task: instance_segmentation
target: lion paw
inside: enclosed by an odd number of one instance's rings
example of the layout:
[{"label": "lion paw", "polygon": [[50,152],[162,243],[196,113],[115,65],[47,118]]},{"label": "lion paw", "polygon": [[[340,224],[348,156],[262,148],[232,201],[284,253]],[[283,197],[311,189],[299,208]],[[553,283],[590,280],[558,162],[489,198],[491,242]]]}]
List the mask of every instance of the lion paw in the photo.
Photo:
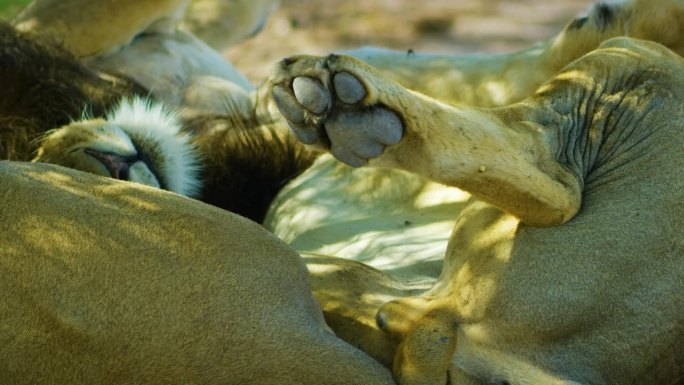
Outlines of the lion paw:
[{"label": "lion paw", "polygon": [[401,140],[404,129],[402,121],[397,113],[383,106],[372,96],[378,93],[364,81],[362,64],[348,57],[332,55],[325,58],[305,57],[289,58],[282,61],[274,73],[272,80],[272,96],[280,112],[287,121],[297,139],[304,143],[320,145],[327,148],[339,160],[353,167],[358,167],[367,163],[370,159],[379,157],[387,146],[396,144]]}]

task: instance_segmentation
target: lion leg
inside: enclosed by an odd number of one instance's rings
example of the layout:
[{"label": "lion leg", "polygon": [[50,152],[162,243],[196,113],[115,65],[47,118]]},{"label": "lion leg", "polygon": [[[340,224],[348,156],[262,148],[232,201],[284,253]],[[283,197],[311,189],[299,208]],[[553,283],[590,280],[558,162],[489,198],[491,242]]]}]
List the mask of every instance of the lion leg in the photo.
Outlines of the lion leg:
[{"label": "lion leg", "polygon": [[272,97],[299,141],[328,149],[338,159],[352,166],[370,165],[396,167],[419,174],[436,181],[461,188],[518,217],[527,224],[542,226],[558,225],[570,219],[578,211],[581,199],[579,179],[555,159],[556,146],[560,141],[559,134],[533,122],[537,106],[519,105],[504,109],[482,109],[450,106],[406,89],[383,76],[371,67],[351,57],[332,55],[324,58],[303,56],[285,59],[277,67],[272,78]]},{"label": "lion leg", "polygon": [[416,297],[397,299],[387,303],[381,307],[377,314],[377,322],[379,327],[388,334],[400,342],[395,352],[393,364],[393,371],[395,378],[400,385],[442,385],[447,383],[447,376],[457,345],[457,317],[444,300],[432,300],[428,298]]},{"label": "lion leg", "polygon": [[265,26],[268,16],[279,6],[279,0],[234,0],[230,1],[220,0],[193,0],[190,4],[184,18],[182,27],[200,38],[213,48],[220,51],[232,46],[257,33]]},{"label": "lion leg", "polygon": [[190,0],[130,0],[108,1],[82,0],[34,0],[11,22],[21,32],[29,32],[58,42],[79,58],[84,58],[112,53],[127,45],[138,35],[144,32],[173,32],[181,20]]},{"label": "lion leg", "polygon": [[359,59],[380,71],[383,75],[409,89],[445,102],[484,107],[500,106],[516,102],[532,94],[546,80],[560,69],[559,64],[553,63],[548,59],[555,56],[548,54],[549,47],[548,42],[543,48],[537,47],[507,54],[483,55],[436,54],[416,52],[397,51],[383,48],[367,47],[339,52]]}]

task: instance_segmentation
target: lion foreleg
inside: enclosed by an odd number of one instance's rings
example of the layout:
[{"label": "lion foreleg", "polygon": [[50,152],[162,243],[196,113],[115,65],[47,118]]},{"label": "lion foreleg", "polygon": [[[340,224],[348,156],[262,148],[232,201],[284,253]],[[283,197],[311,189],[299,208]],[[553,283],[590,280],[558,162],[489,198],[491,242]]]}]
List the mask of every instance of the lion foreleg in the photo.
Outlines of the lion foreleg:
[{"label": "lion foreleg", "polygon": [[422,175],[436,181],[461,188],[518,217],[527,224],[543,226],[558,225],[573,217],[580,205],[580,184],[576,177],[554,159],[555,133],[529,121],[537,107],[522,104],[510,108],[493,110],[449,106],[431,98],[408,90],[385,78],[372,68],[350,57],[332,55],[326,58],[302,57],[287,59],[277,68],[272,80],[274,100],[296,135],[303,142],[326,147],[340,160],[352,166],[370,165],[396,167]]}]

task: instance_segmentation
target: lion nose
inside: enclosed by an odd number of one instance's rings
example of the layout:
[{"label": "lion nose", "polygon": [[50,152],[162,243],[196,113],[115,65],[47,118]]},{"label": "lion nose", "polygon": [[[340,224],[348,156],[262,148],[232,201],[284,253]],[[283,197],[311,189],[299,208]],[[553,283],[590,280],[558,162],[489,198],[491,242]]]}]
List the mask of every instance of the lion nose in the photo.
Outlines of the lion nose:
[{"label": "lion nose", "polygon": [[96,159],[104,165],[110,173],[112,178],[123,180],[128,180],[130,166],[138,160],[137,155],[126,155],[126,156],[114,153],[100,151],[88,148],[85,148],[85,153]]}]

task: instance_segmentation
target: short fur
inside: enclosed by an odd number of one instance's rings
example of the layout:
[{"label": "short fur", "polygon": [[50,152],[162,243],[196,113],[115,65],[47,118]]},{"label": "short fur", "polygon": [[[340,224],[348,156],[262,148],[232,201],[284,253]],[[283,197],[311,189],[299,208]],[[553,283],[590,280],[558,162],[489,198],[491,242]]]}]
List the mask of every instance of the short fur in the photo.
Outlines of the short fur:
[{"label": "short fur", "polygon": [[154,385],[195,384],[214,385],[237,384],[342,384],[392,385],[390,371],[334,336],[325,324],[319,307],[311,294],[307,273],[298,254],[253,222],[214,207],[164,191],[45,164],[0,162],[0,229],[0,370],[2,383],[16,385]]},{"label": "short fur", "polygon": [[[349,163],[348,153],[374,165],[399,168],[467,190],[476,196],[460,213],[448,247],[441,276],[427,292],[414,296],[385,277],[378,286],[375,272],[357,268],[353,277],[335,276],[317,282],[338,284],[314,289],[323,293],[332,288],[339,293],[348,281],[350,296],[365,298],[362,303],[334,304],[340,317],[364,316],[369,310],[366,303],[395,295],[406,296],[383,304],[377,312],[378,325],[397,346],[393,359],[394,376],[401,385],[505,383],[515,385],[552,384],[674,384],[684,377],[684,296],[684,245],[680,229],[684,227],[684,135],[684,90],[684,59],[660,44],[617,37],[567,67],[521,103],[494,109],[451,106],[399,86],[371,67],[348,56],[286,58],[274,71],[272,91],[281,113],[295,129],[329,144],[334,155]],[[363,97],[351,102],[339,91],[354,88],[356,82],[364,87]],[[316,94],[331,102],[316,114],[307,95]],[[380,143],[385,149],[380,155],[364,155],[366,143]],[[384,341],[373,339],[360,343],[374,352]],[[394,136],[398,124],[403,138],[393,146],[384,135]],[[333,83],[354,79],[352,85],[331,87]],[[373,337],[359,325],[358,335]],[[339,300],[339,295],[319,298]],[[335,271],[329,267],[321,276]]]},{"label": "short fur", "polygon": [[279,0],[192,0],[184,18],[182,27],[187,29],[217,50],[221,51],[252,36],[260,31],[266,23],[267,18],[277,7]]},{"label": "short fur", "polygon": [[680,22],[684,16],[684,7],[681,0],[621,0],[594,4],[583,19],[580,29],[576,20],[570,21],[564,30],[555,37],[524,50],[510,54],[469,56],[465,55],[423,53],[419,51],[407,56],[405,52],[374,48],[367,48],[345,52],[362,60],[380,70],[389,77],[408,88],[447,102],[490,107],[520,101],[531,94],[544,82],[572,61],[595,49],[604,41],[613,37],[624,36],[659,42],[680,55],[684,55],[684,25]]},{"label": "short fur", "polygon": [[144,33],[169,33],[176,29],[182,18],[185,9],[190,0],[147,0],[125,1],[102,1],[80,0],[65,1],[57,0],[34,0],[11,21],[19,31],[32,32],[39,36],[49,38],[59,42],[70,52],[80,59],[115,53],[132,42],[135,37]]},{"label": "short fur", "polygon": [[[286,187],[276,199],[265,221],[265,226],[298,250],[318,256],[310,266],[314,280],[314,290],[323,307],[328,321],[339,335],[363,349],[377,359],[390,365],[393,358],[388,347],[393,343],[376,324],[375,316],[382,303],[409,295],[415,282],[428,286],[438,278],[450,235],[460,220],[459,214],[468,201],[469,194],[452,186],[446,186],[403,171],[383,168],[350,169],[327,154]],[[434,55],[417,53],[408,57],[406,53],[370,48],[354,51],[353,55],[371,64],[387,78],[398,81],[401,85],[448,103],[493,106],[512,104],[532,95],[541,85],[567,64],[597,47],[603,39],[622,34],[634,35],[659,42],[682,55],[684,4],[681,0],[636,1],[609,4],[613,9],[613,25],[603,31],[597,28],[595,11],[591,11],[581,29],[571,28],[574,21],[556,37],[531,49],[504,55]],[[380,269],[369,276],[369,266]],[[482,164],[473,167],[478,174]]]}]

